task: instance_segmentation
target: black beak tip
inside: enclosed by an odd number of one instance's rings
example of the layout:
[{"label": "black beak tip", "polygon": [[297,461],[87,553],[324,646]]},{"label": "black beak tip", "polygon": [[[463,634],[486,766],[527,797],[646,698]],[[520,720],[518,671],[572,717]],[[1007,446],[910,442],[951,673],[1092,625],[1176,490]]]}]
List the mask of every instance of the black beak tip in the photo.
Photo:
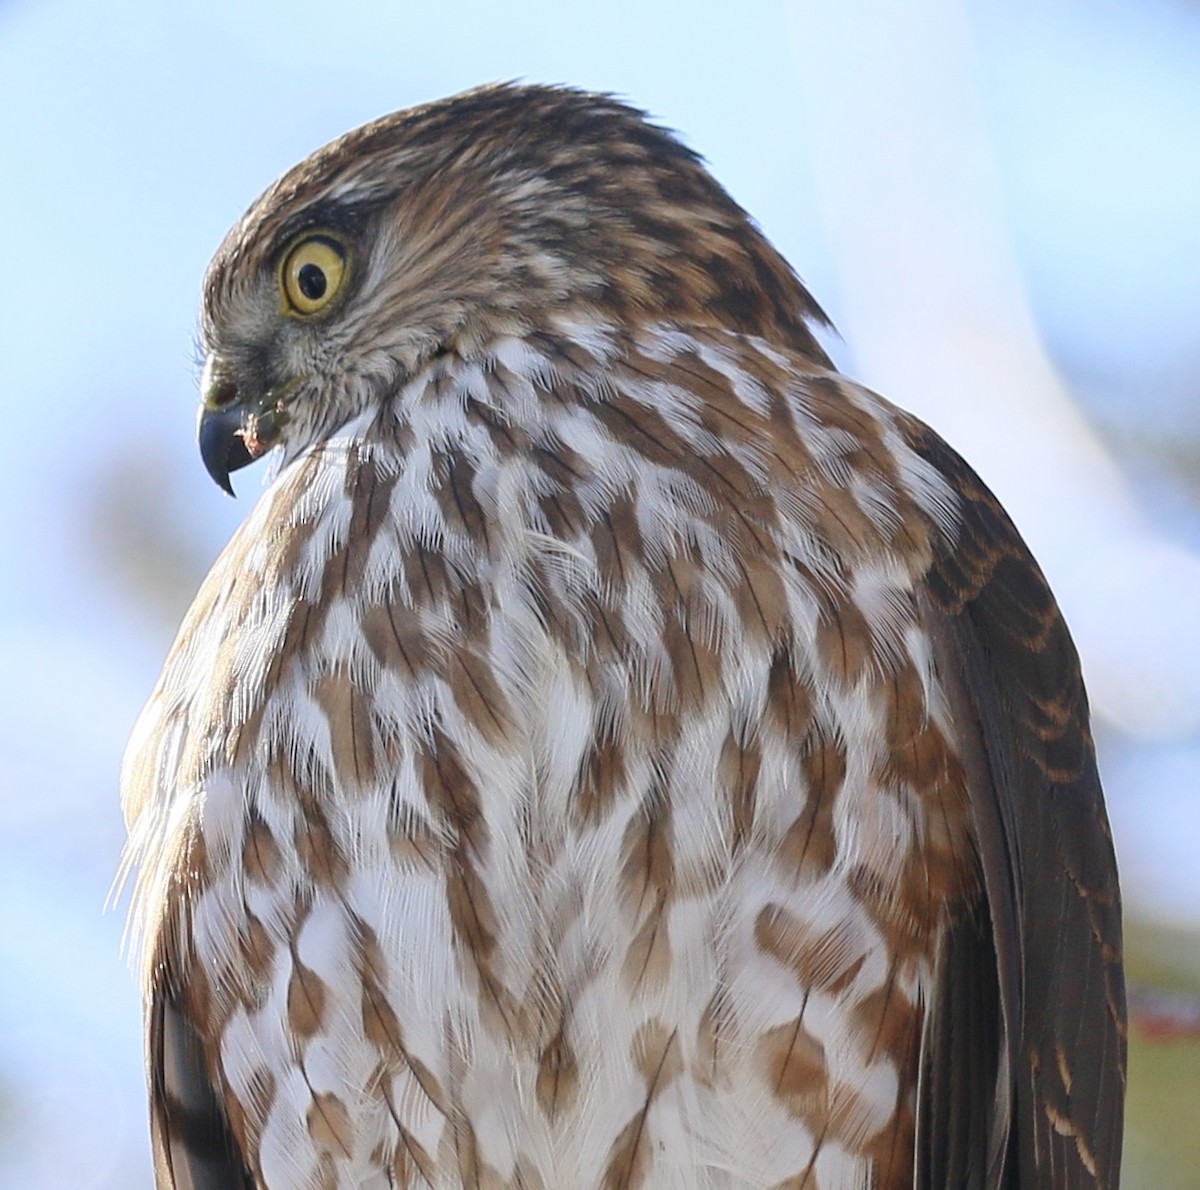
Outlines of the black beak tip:
[{"label": "black beak tip", "polygon": [[208,410],[201,414],[198,429],[198,444],[202,460],[207,471],[217,485],[230,496],[236,496],[229,477],[232,472],[254,461],[241,435],[242,419],[240,412]]},{"label": "black beak tip", "polygon": [[220,469],[213,466],[207,466],[206,468],[211,477],[222,490],[232,498],[236,498],[236,493],[233,487],[228,473],[223,473]]}]

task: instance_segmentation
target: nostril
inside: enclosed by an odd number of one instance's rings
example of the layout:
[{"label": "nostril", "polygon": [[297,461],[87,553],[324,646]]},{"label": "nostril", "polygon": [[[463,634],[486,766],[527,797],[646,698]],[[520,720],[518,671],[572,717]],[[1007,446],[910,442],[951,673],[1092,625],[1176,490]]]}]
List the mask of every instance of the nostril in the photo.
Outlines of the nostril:
[{"label": "nostril", "polygon": [[212,387],[209,391],[206,402],[209,407],[215,409],[221,409],[235,402],[238,396],[237,386],[231,381],[223,381]]}]

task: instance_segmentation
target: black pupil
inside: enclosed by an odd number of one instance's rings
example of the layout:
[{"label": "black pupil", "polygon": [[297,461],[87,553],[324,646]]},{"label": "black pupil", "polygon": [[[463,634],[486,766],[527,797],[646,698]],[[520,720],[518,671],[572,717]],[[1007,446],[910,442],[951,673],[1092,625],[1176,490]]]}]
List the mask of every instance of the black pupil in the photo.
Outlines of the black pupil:
[{"label": "black pupil", "polygon": [[310,301],[315,301],[319,299],[325,294],[327,286],[327,280],[325,272],[317,265],[312,263],[306,263],[298,270],[297,279],[301,293]]}]

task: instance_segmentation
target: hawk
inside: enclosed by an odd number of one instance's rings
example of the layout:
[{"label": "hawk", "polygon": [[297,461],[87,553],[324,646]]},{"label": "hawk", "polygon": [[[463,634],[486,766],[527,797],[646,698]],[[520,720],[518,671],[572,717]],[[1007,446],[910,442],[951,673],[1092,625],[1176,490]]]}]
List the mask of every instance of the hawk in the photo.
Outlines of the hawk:
[{"label": "hawk", "polygon": [[502,84],[386,117],[334,141],[279,179],[232,229],[205,277],[200,453],[216,481],[271,450],[280,469],[203,583],[133,736],[122,775],[144,986],[154,1165],[163,1190],[370,1188],[1116,1187],[1121,1139],[1125,1036],[1118,888],[1077,657],[1047,584],[1004,512],[967,465],[926,426],[837,373],[816,338],[825,317],[791,269],[687,147],[620,101],[567,89]]}]

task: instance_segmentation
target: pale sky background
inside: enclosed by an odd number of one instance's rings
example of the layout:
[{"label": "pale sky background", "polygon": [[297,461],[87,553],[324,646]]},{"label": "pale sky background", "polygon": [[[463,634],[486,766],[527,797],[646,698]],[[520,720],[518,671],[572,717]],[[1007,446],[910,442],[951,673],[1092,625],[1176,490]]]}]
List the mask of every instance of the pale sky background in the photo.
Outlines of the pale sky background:
[{"label": "pale sky background", "polygon": [[122,842],[116,783],[122,748],[195,584],[259,491],[252,475],[232,503],[207,480],[194,449],[194,327],[201,274],[227,228],[280,171],[346,129],[388,111],[501,77],[568,83],[621,93],[682,133],[802,274],[843,334],[831,347],[843,367],[933,422],[995,486],[1042,559],[1078,636],[1098,712],[1097,735],[1129,907],[1139,915],[1200,924],[1200,6],[1180,0],[837,0],[800,2],[410,3],[170,4],[139,0],[0,0],[0,454],[0,1009],[0,1185],[93,1190],[149,1186],[138,997],[119,950],[124,908],[102,913]]}]

